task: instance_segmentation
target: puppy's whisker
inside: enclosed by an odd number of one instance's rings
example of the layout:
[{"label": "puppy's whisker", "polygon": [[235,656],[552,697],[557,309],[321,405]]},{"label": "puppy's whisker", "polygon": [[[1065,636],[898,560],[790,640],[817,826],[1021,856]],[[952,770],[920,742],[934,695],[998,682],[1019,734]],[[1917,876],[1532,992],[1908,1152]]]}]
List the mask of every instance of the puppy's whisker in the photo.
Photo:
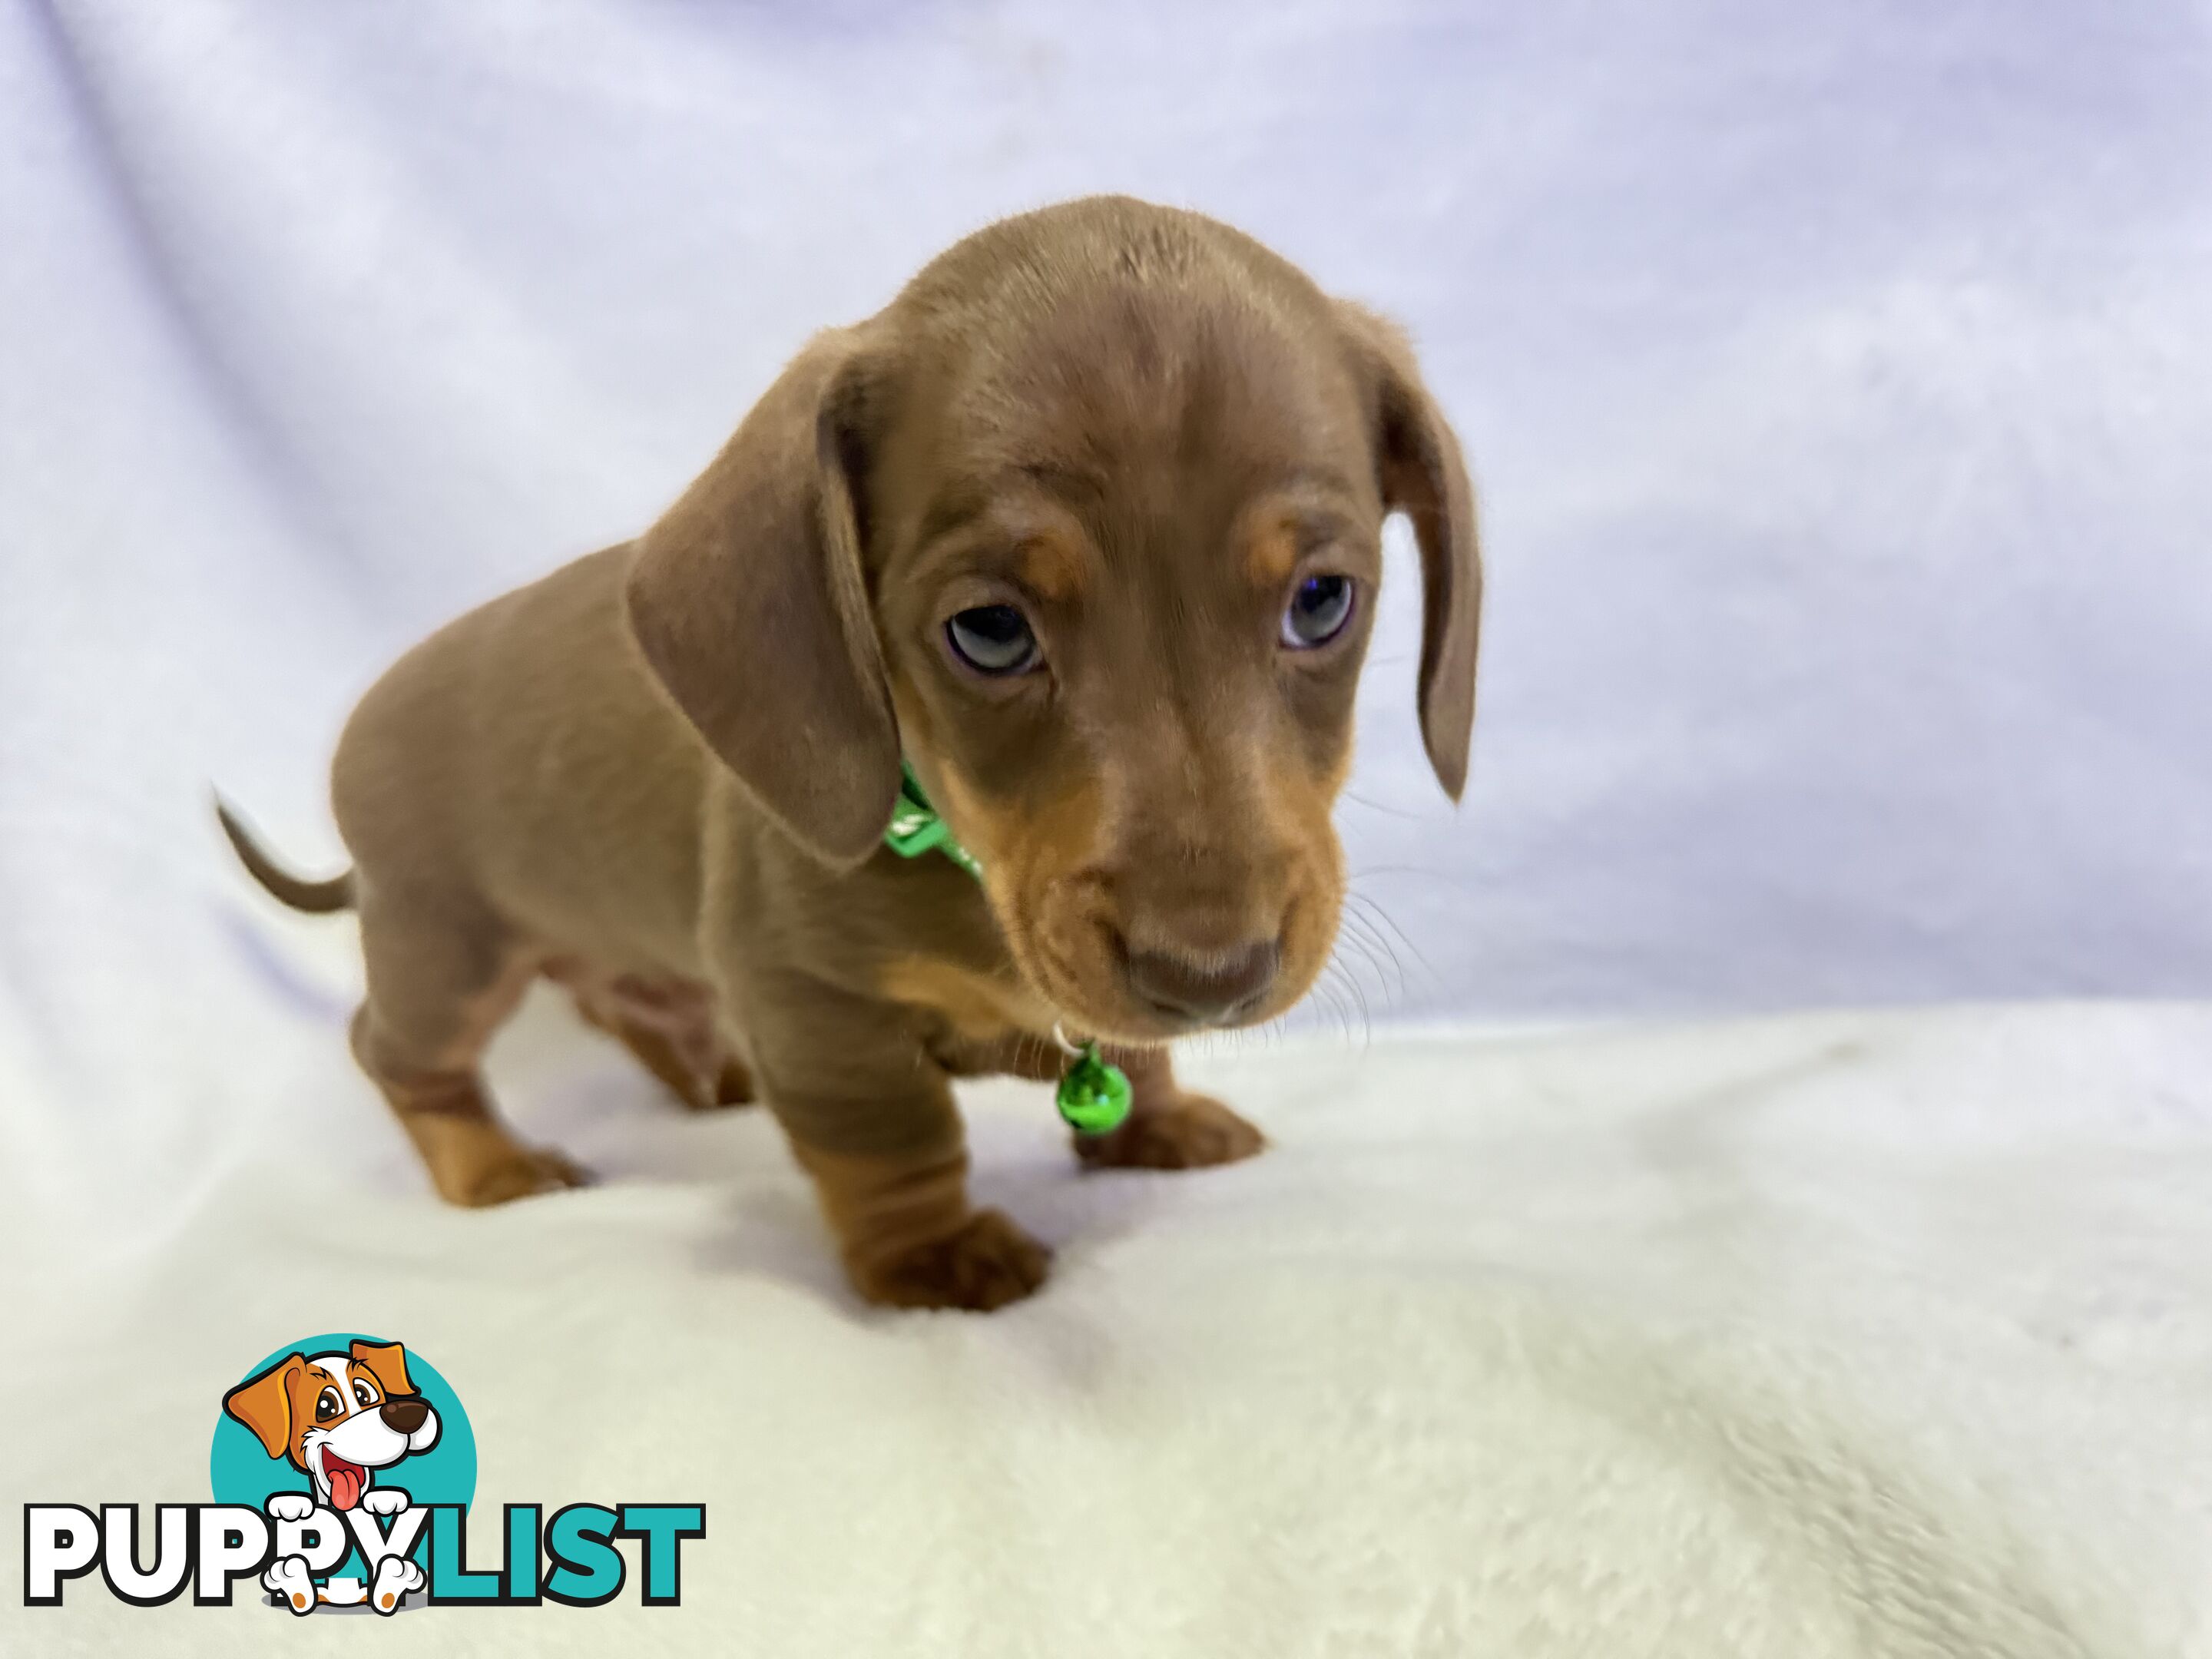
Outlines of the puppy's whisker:
[{"label": "puppy's whisker", "polygon": [[1425,969],[1434,984],[1441,986],[1442,979],[1432,962],[1376,899],[1354,890],[1347,891],[1346,899],[1373,923],[1387,928]]},{"label": "puppy's whisker", "polygon": [[[1339,944],[1349,963],[1354,962],[1375,972],[1387,1006],[1392,989],[1390,972],[1386,970],[1387,945],[1370,926],[1347,912],[1346,919],[1347,927]],[[1397,964],[1392,959],[1389,968],[1395,969]]]},{"label": "puppy's whisker", "polygon": [[1320,1026],[1324,1023],[1321,1016],[1336,1015],[1337,1009],[1327,966],[1325,963],[1310,989],[1304,1006],[1310,1011],[1306,1023],[1310,1026]]},{"label": "puppy's whisker", "polygon": [[1347,789],[1342,792],[1341,799],[1370,811],[1407,820],[1418,820],[1421,814],[1370,799]]},{"label": "puppy's whisker", "polygon": [[1382,988],[1384,1003],[1386,1009],[1411,993],[1405,968],[1389,939],[1370,922],[1360,917],[1353,936],[1359,940],[1359,952],[1373,968]]},{"label": "puppy's whisker", "polygon": [[1371,1011],[1364,989],[1360,985],[1356,976],[1347,972],[1346,975],[1346,983],[1356,1002],[1360,1020],[1361,1034],[1361,1044],[1363,1050],[1371,1045],[1372,1030]]},{"label": "puppy's whisker", "polygon": [[1449,873],[1432,866],[1406,865],[1371,866],[1350,872],[1349,880],[1353,883],[1378,877],[1398,876],[1413,876],[1439,883],[1448,882],[1455,878]]},{"label": "puppy's whisker", "polygon": [[1404,964],[1391,940],[1370,922],[1361,918],[1352,930],[1361,954],[1366,957],[1387,986],[1393,985],[1401,991],[1407,988],[1407,976]]},{"label": "puppy's whisker", "polygon": [[1364,1053],[1371,1041],[1371,1022],[1365,999],[1348,975],[1344,981],[1347,1000],[1346,1034],[1348,1042],[1356,1037],[1360,1050]]},{"label": "puppy's whisker", "polygon": [[1381,969],[1370,944],[1356,927],[1340,932],[1329,959],[1344,982],[1364,1001],[1366,991],[1360,971],[1364,969],[1375,973],[1387,997],[1389,988],[1387,978]]},{"label": "puppy's whisker", "polygon": [[1340,965],[1333,960],[1324,967],[1322,977],[1316,981],[1316,990],[1323,994],[1325,1002],[1337,1016],[1344,1039],[1348,1044],[1352,1039],[1353,1006],[1346,993],[1347,983]]}]

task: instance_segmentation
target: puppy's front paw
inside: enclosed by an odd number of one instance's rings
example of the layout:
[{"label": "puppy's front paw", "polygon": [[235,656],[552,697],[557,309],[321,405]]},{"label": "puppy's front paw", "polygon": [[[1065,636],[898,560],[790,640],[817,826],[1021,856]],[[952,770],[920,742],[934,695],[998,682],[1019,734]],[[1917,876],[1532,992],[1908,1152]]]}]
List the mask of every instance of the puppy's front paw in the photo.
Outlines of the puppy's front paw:
[{"label": "puppy's front paw", "polygon": [[1115,1129],[1103,1135],[1076,1138],[1076,1151],[1085,1164],[1098,1167],[1179,1170],[1227,1164],[1255,1156],[1266,1146],[1261,1132],[1222,1103],[1202,1095],[1181,1094],[1167,1103],[1139,1108]]},{"label": "puppy's front paw", "polygon": [[390,1487],[373,1486],[359,1498],[359,1507],[380,1517],[401,1514],[410,1507],[410,1495],[402,1489]]},{"label": "puppy's front paw", "polygon": [[1051,1253],[999,1211],[988,1209],[973,1212],[953,1234],[876,1261],[852,1267],[856,1289],[870,1301],[893,1306],[988,1311],[1029,1296],[1044,1282]]},{"label": "puppy's front paw", "polygon": [[715,1082],[710,1108],[751,1104],[757,1099],[757,1087],[750,1068],[741,1060],[731,1057],[723,1059]]},{"label": "puppy's front paw", "polygon": [[304,1557],[295,1555],[280,1558],[264,1571],[262,1581],[265,1589],[281,1598],[295,1615],[303,1616],[311,1612],[317,1603],[317,1589],[308,1573]]},{"label": "puppy's front paw", "polygon": [[507,1155],[477,1170],[462,1192],[454,1196],[454,1201],[469,1207],[488,1207],[525,1197],[590,1185],[591,1175],[561,1152],[550,1148],[516,1146]]},{"label": "puppy's front paw", "polygon": [[315,1506],[313,1500],[308,1494],[297,1492],[283,1492],[270,1495],[265,1505],[266,1511],[272,1519],[285,1522],[304,1521],[312,1514]]},{"label": "puppy's front paw", "polygon": [[420,1564],[405,1556],[386,1557],[376,1571],[370,1602],[379,1614],[392,1613],[407,1594],[422,1588],[427,1577]]}]

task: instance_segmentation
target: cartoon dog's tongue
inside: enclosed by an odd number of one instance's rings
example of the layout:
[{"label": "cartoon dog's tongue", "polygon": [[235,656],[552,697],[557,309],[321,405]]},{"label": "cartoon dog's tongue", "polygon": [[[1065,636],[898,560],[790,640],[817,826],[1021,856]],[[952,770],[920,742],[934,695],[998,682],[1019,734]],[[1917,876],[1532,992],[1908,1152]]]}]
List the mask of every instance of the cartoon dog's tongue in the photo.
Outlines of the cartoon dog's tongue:
[{"label": "cartoon dog's tongue", "polygon": [[340,1512],[348,1511],[355,1506],[366,1483],[366,1472],[359,1466],[329,1454],[326,1450],[325,1456],[325,1472],[331,1484],[332,1505]]}]

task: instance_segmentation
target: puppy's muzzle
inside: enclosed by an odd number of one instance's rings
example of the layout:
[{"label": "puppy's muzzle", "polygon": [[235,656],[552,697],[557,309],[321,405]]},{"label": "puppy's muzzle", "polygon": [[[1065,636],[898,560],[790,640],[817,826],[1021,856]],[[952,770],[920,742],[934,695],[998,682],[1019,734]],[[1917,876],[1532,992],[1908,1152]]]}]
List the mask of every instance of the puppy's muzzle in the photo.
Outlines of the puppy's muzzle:
[{"label": "puppy's muzzle", "polygon": [[410,1436],[422,1426],[428,1413],[428,1403],[418,1397],[386,1399],[380,1407],[380,1416],[387,1426],[404,1436]]},{"label": "puppy's muzzle", "polygon": [[1171,950],[1133,950],[1117,939],[1125,976],[1135,998],[1166,1018],[1201,1025],[1231,1022],[1263,1000],[1273,985],[1281,965],[1281,942],[1273,939],[1253,942],[1201,957]]}]

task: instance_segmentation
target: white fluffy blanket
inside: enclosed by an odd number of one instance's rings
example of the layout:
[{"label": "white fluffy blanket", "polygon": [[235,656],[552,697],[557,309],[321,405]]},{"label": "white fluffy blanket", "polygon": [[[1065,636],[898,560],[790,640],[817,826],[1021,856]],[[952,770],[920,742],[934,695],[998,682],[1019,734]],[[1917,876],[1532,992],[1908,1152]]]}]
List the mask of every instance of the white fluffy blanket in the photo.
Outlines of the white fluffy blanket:
[{"label": "white fluffy blanket", "polygon": [[[1039,1090],[1006,1085],[973,1091],[980,1188],[1054,1243],[1056,1274],[1038,1299],[994,1317],[886,1314],[859,1306],[840,1283],[805,1191],[762,1113],[686,1118],[550,1004],[527,1015],[498,1068],[526,1127],[577,1149],[611,1177],[598,1189],[477,1215],[440,1208],[339,1048],[333,1013],[299,1013],[298,1068],[214,1181],[118,1253],[45,1212],[8,1170],[0,1493],[17,1498],[202,1498],[217,1391],[270,1345],[337,1324],[402,1335],[462,1391],[483,1451],[478,1510],[509,1499],[702,1498],[709,1534],[688,1549],[682,1607],[405,1612],[384,1636],[402,1650],[450,1653],[1767,1655],[2111,1656],[2203,1651],[2212,1445],[2212,1152],[2205,1140],[2212,1012],[2192,1007],[2034,1007],[1479,1038],[1444,1032],[1223,1050],[1192,1069],[1254,1109],[1279,1143],[1255,1164],[1193,1176],[1079,1174]],[[330,1614],[301,1626],[270,1608],[127,1610],[92,1583],[57,1612],[0,1607],[0,1649],[12,1653],[305,1650],[357,1635]],[[64,1112],[62,1095],[8,1109]]]}]

